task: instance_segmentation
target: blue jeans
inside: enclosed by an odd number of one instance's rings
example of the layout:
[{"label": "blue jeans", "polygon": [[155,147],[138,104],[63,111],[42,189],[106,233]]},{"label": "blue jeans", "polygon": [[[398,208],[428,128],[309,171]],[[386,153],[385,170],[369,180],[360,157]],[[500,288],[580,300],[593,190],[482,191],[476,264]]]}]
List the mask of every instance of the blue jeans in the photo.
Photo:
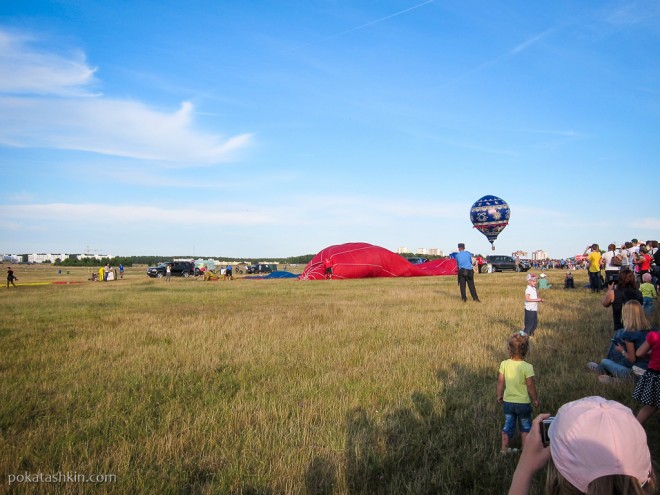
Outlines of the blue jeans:
[{"label": "blue jeans", "polygon": [[653,298],[649,297],[644,297],[643,300],[643,308],[646,315],[651,315],[653,312],[653,307],[654,303]]},{"label": "blue jeans", "polygon": [[505,402],[503,404],[505,419],[505,423],[502,431],[507,434],[509,438],[513,438],[516,432],[516,427],[519,420],[520,423],[520,431],[527,434],[531,429],[532,421],[531,417],[532,413],[532,407],[530,403],[525,404]]},{"label": "blue jeans", "polygon": [[631,368],[625,366],[621,364],[615,362],[609,359],[603,359],[600,364],[599,371],[604,371],[611,375],[615,377],[620,378],[630,377],[631,373]]}]

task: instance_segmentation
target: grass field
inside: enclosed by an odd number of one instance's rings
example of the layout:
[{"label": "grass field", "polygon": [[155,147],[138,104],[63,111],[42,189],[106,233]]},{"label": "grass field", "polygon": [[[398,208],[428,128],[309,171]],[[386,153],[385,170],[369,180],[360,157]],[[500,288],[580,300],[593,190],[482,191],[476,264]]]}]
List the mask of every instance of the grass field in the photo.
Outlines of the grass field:
[{"label": "grass field", "polygon": [[[482,303],[461,303],[455,277],[304,282],[293,280],[236,280],[229,282],[204,282],[192,279],[148,280],[144,268],[129,268],[123,281],[91,283],[87,269],[44,266],[18,266],[19,288],[1,289],[0,340],[0,470],[4,476],[0,491],[12,493],[174,493],[283,494],[431,493],[466,494],[505,493],[517,458],[498,454],[503,413],[496,401],[495,384],[499,362],[506,357],[506,338],[522,327],[525,274],[510,273],[476,275],[476,283]],[[611,315],[587,289],[562,290],[563,273],[549,272],[554,288],[546,292],[528,359],[535,367],[543,412],[554,412],[564,402],[591,394],[619,400],[633,408],[631,384],[602,385],[585,368],[585,362],[603,358],[611,333]],[[9,483],[9,478],[25,475],[63,473],[115,475],[113,482]],[[655,417],[647,426],[652,452],[660,452],[659,422]],[[28,285],[53,281],[83,281],[72,285]],[[587,283],[584,273],[576,274],[578,288]],[[543,480],[540,475],[533,489],[536,494]]]}]

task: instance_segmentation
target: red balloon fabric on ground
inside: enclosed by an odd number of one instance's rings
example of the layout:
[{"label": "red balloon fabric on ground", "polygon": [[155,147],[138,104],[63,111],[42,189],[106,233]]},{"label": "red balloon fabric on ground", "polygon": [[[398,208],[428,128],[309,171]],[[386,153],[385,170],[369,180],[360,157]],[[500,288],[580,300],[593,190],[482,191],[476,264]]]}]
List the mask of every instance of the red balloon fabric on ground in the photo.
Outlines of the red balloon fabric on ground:
[{"label": "red balloon fabric on ground", "polygon": [[349,243],[327,247],[319,252],[308,264],[299,277],[300,280],[349,279],[384,277],[407,277],[456,275],[458,271],[456,262],[452,259],[441,259],[415,265],[409,262],[403,257],[384,248],[366,243]]}]

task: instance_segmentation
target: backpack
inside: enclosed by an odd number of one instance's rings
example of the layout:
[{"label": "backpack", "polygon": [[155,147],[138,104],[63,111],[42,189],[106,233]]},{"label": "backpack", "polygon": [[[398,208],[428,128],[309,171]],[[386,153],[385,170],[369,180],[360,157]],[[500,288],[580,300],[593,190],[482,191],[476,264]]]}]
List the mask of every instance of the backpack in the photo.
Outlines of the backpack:
[{"label": "backpack", "polygon": [[621,266],[622,264],[622,259],[621,255],[617,254],[615,254],[612,258],[610,264],[613,266]]}]

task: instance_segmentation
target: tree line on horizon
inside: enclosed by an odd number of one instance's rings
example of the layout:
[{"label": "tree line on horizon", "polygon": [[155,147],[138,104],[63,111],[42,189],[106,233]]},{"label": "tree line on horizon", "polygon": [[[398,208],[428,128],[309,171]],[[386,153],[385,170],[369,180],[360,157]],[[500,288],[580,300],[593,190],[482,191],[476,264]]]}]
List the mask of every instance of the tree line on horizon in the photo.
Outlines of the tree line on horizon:
[{"label": "tree line on horizon", "polygon": [[[56,266],[103,266],[107,264],[114,266],[122,265],[126,267],[131,267],[135,265],[146,265],[153,266],[163,262],[184,258],[193,258],[189,256],[133,256],[105,258],[98,258],[85,257],[81,259],[77,255],[73,255],[64,260],[56,259],[53,264]],[[209,256],[205,257],[198,256],[193,259],[213,259],[222,262],[233,262],[239,260],[248,264],[255,264],[261,262],[265,259],[276,262],[279,264],[307,264],[316,255],[312,254],[308,254],[283,258],[246,258]]]}]

